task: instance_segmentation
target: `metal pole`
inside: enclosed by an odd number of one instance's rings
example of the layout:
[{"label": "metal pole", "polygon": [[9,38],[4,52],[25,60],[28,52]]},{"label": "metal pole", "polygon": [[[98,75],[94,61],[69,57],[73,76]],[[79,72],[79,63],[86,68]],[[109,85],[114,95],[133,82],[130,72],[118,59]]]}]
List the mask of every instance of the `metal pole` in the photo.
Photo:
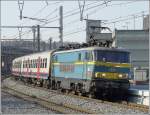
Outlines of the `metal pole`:
[{"label": "metal pole", "polygon": [[36,40],[35,36],[36,32],[35,26],[32,27],[33,37],[33,48],[35,52],[36,47],[35,46],[35,38]]},{"label": "metal pole", "polygon": [[60,29],[59,27],[60,37],[59,35],[60,39],[61,46],[63,46],[63,6],[60,6],[60,11],[59,9],[60,15]]},{"label": "metal pole", "polygon": [[134,21],[134,31],[135,29],[135,17],[136,19],[135,15],[133,15]]},{"label": "metal pole", "polygon": [[37,42],[38,48],[38,52],[40,52],[40,25],[37,25]]},{"label": "metal pole", "polygon": [[53,49],[52,48],[52,38],[49,38],[49,50]]}]

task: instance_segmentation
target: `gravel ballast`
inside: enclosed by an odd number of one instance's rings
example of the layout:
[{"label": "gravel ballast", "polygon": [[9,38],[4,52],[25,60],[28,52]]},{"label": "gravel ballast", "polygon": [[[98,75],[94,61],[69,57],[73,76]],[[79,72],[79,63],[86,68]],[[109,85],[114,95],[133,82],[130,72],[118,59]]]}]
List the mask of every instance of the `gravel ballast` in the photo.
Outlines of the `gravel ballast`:
[{"label": "gravel ballast", "polygon": [[47,101],[54,102],[60,104],[64,104],[75,106],[80,108],[83,109],[90,111],[94,113],[115,114],[136,114],[136,113],[140,114],[144,114],[144,112],[140,111],[141,110],[127,108],[115,105],[112,106],[111,104],[107,103],[102,103],[94,101],[95,102],[85,100],[85,99],[76,98],[69,95],[65,95],[50,91],[46,90],[44,90],[37,88],[26,86],[20,83],[9,78],[3,81],[4,86],[5,86],[12,89],[25,94],[32,96],[36,96],[38,98],[43,99]]}]

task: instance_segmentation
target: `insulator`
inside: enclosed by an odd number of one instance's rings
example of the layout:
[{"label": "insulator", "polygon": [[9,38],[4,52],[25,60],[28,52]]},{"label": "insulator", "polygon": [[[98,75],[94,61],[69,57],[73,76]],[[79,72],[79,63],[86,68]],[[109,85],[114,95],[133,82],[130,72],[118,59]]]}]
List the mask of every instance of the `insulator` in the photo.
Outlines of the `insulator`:
[{"label": "insulator", "polygon": [[20,20],[22,20],[22,15],[24,4],[24,0],[18,0],[18,4],[20,13]]}]

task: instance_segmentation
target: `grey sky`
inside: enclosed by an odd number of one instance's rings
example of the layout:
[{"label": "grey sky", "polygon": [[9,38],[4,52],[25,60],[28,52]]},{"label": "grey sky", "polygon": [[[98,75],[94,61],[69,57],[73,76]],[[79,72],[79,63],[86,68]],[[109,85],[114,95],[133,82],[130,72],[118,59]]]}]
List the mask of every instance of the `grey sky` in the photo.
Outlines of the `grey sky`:
[{"label": "grey sky", "polygon": [[[111,19],[122,20],[122,19],[125,21],[123,21],[115,23],[115,27],[118,29],[126,29],[127,22],[129,22],[128,25],[128,29],[133,29],[134,25],[133,15],[131,14],[136,14],[137,18],[135,20],[136,25],[136,29],[142,29],[142,11],[145,11],[144,14],[148,14],[148,10],[149,5],[148,1],[137,1],[139,2],[131,1],[114,1],[110,2],[106,7],[105,3],[104,5],[99,5],[103,3],[104,2],[100,0],[94,1],[95,0],[92,1],[86,1],[84,14],[84,18],[86,18],[88,13],[88,18],[90,19],[109,20],[105,23],[108,23],[114,21],[116,21]],[[23,16],[38,18],[42,19],[46,17],[49,21],[52,21],[59,18],[59,5],[63,5],[64,12],[64,16],[68,15],[79,10],[78,2],[76,1],[67,1],[63,2],[55,1],[50,2],[49,0],[49,6],[46,6],[46,3],[41,1],[25,1],[23,12]],[[1,10],[2,8],[1,17],[2,25],[25,25],[34,26],[32,25],[38,24],[42,25],[44,23],[40,23],[40,22],[27,19],[20,20],[19,17],[19,11],[17,1],[2,1],[1,4]],[[84,29],[85,29],[85,21],[80,21],[80,14],[78,13],[77,15],[73,15],[64,19],[64,41],[77,41],[84,42],[85,40],[85,31],[80,31]],[[59,34],[57,29],[41,29],[41,34],[42,40],[43,40],[47,41],[49,37],[53,37],[53,40],[57,41],[59,40],[58,36]],[[2,38],[15,38],[15,36],[18,36],[18,30],[16,29],[2,29]],[[44,26],[59,26],[59,20],[57,20],[53,22],[46,25]],[[28,34],[26,34],[21,38],[31,39],[32,37],[32,32]],[[114,28],[114,23],[110,23],[102,26],[107,26],[111,28],[112,32]],[[30,30],[31,29],[22,29],[23,33]],[[36,12],[43,8],[43,10],[39,13]],[[66,14],[66,12],[70,12],[71,11],[73,12]],[[131,18],[130,20],[124,20],[125,19],[129,19],[127,18]],[[115,19],[119,17],[123,17],[118,19]],[[92,7],[92,6],[98,6],[93,8]],[[48,16],[46,15],[51,14]],[[76,34],[71,34],[74,33]]]}]

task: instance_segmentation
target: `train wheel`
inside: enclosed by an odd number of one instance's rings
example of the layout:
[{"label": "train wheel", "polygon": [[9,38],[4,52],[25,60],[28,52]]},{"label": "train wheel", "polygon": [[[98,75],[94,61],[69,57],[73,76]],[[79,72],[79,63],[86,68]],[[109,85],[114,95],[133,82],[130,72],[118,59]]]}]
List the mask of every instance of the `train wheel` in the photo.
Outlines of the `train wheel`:
[{"label": "train wheel", "polygon": [[57,81],[55,88],[56,86],[56,90],[60,89],[60,85]]},{"label": "train wheel", "polygon": [[66,94],[69,94],[69,90],[67,88],[65,91]]},{"label": "train wheel", "polygon": [[44,80],[40,81],[40,87],[43,87],[43,81]]},{"label": "train wheel", "polygon": [[90,93],[91,94],[88,94],[89,99],[90,98],[94,98],[94,95]]},{"label": "train wheel", "polygon": [[78,92],[78,96],[82,96],[82,93],[80,92]]},{"label": "train wheel", "polygon": [[88,95],[89,98],[95,98],[94,92],[90,92]]},{"label": "train wheel", "polygon": [[77,93],[74,91],[75,90],[71,91],[71,94],[75,95]]},{"label": "train wheel", "polygon": [[55,81],[52,81],[52,90],[56,89],[55,88]]}]

